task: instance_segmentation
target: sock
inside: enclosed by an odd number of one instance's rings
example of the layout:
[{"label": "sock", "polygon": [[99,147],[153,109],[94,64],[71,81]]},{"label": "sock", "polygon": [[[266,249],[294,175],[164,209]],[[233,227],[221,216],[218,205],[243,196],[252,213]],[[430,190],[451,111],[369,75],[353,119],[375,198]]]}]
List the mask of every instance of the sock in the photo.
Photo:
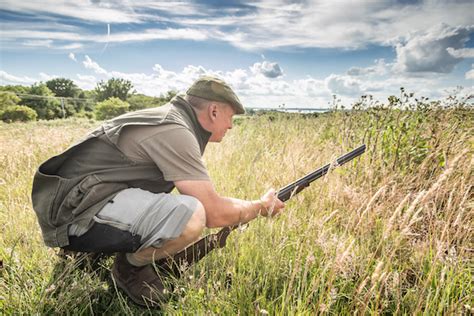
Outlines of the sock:
[{"label": "sock", "polygon": [[125,255],[128,262],[129,263],[132,265],[137,267],[141,267],[146,265],[150,263],[147,259],[146,262],[143,260],[141,260],[134,255],[134,253],[126,253]]}]

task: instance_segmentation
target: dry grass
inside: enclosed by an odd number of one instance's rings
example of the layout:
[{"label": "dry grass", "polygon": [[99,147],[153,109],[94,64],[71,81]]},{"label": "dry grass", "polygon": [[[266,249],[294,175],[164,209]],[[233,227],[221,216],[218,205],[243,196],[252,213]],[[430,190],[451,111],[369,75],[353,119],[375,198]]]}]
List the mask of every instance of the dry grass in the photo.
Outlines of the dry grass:
[{"label": "dry grass", "polygon": [[[320,313],[343,314],[467,314],[473,312],[472,276],[473,256],[473,148],[473,110],[456,105],[447,108],[418,104],[413,108],[402,112],[391,106],[377,106],[350,112],[339,111],[315,117],[270,114],[240,118],[235,127],[222,144],[210,144],[204,156],[218,190],[221,194],[253,199],[272,186],[278,188],[363,143],[368,145],[368,152],[356,161],[335,170],[287,203],[286,211],[275,219],[260,219],[251,223],[248,229],[229,238],[228,247],[214,253],[190,270],[183,279],[174,281],[174,297],[163,309],[166,314],[311,314]],[[61,262],[55,255],[56,251],[43,246],[29,197],[34,169],[45,159],[69,146],[95,125],[85,121],[58,121],[50,123],[0,125],[0,257],[3,261],[0,283],[0,312],[7,313],[124,314],[153,313],[134,306],[106,279],[111,260],[102,262],[102,269],[94,272],[75,269],[76,261]]]}]

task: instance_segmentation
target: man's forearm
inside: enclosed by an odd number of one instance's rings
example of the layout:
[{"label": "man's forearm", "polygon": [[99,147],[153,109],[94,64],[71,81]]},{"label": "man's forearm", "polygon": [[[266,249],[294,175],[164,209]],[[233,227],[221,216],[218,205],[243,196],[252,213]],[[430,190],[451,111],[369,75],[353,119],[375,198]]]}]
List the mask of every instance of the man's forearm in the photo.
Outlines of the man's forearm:
[{"label": "man's forearm", "polygon": [[256,218],[265,208],[261,200],[250,201],[237,199],[235,198],[221,197],[218,202],[213,205],[213,209],[210,210],[206,210],[207,218],[206,226],[210,228],[230,226],[240,224],[246,223]]}]

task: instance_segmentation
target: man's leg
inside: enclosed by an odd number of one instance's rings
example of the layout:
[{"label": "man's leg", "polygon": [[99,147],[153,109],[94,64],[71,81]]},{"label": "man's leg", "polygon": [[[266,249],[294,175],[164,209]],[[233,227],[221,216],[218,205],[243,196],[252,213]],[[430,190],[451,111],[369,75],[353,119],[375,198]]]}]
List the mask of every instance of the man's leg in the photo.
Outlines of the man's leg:
[{"label": "man's leg", "polygon": [[197,205],[192,216],[185,227],[182,233],[178,238],[165,242],[161,247],[157,248],[152,246],[134,253],[127,253],[126,257],[130,263],[136,266],[142,266],[166,257],[172,256],[185,248],[199,238],[203,230],[206,226],[206,214],[203,205],[197,200]]},{"label": "man's leg", "polygon": [[94,226],[87,232],[79,236],[70,236],[70,250],[92,252],[118,252],[112,270],[113,277],[117,285],[136,303],[142,305],[152,305],[165,299],[166,295],[162,280],[150,263],[154,260],[174,254],[185,247],[199,237],[205,226],[206,219],[204,208],[198,200],[190,196],[166,194],[156,194],[139,189],[128,189],[121,192],[96,215]]},{"label": "man's leg", "polygon": [[[167,293],[161,278],[150,263],[157,259],[172,255],[184,248],[198,238],[205,227],[206,219],[204,207],[196,198],[190,196],[166,194],[156,194],[137,189],[122,193],[114,198],[114,202],[99,212],[95,220],[103,223],[108,222],[113,223],[118,227],[125,223],[132,235],[137,235],[141,238],[139,251],[118,254],[114,263],[112,270],[113,277],[118,286],[137,304],[155,304],[167,299]],[[130,211],[135,209],[138,214],[131,216]],[[136,207],[141,204],[145,207]]]}]

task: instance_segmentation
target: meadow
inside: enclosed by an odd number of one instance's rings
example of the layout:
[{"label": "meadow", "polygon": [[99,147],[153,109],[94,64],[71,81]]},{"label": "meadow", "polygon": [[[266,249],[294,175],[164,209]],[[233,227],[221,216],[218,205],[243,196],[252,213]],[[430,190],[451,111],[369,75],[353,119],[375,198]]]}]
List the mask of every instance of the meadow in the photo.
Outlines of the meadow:
[{"label": "meadow", "polygon": [[209,144],[204,157],[218,192],[224,195],[249,199],[256,199],[269,187],[279,188],[364,143],[368,146],[366,153],[354,161],[334,170],[286,203],[285,211],[274,219],[260,218],[250,223],[247,228],[231,233],[226,248],[217,250],[186,272],[182,279],[168,281],[173,297],[160,311],[143,309],[131,303],[109,278],[111,258],[102,260],[98,269],[78,269],[79,259],[57,257],[58,250],[45,247],[31,205],[30,195],[33,173],[40,163],[78,140],[100,122],[74,119],[24,123],[0,124],[0,314],[198,314],[215,315],[414,314],[472,314],[474,310],[473,279],[474,226],[473,193],[474,110],[469,101],[449,98],[439,103],[415,98],[403,93],[382,104],[364,97],[348,111],[336,106],[333,112],[315,115],[268,113],[240,117],[221,144]]}]

